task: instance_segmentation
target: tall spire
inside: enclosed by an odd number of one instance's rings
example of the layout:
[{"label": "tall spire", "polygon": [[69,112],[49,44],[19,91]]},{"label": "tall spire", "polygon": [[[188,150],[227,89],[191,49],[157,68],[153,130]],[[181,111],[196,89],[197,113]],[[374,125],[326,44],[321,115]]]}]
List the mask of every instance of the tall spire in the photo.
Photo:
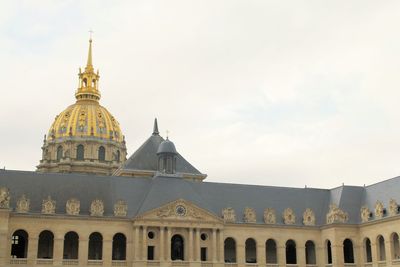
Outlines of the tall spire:
[{"label": "tall spire", "polygon": [[157,118],[155,118],[154,122],[153,131],[153,135],[158,135],[159,134],[158,127]]},{"label": "tall spire", "polygon": [[86,70],[93,70],[92,59],[92,38],[90,38],[89,41],[89,49],[88,54],[87,65],[85,69]]}]

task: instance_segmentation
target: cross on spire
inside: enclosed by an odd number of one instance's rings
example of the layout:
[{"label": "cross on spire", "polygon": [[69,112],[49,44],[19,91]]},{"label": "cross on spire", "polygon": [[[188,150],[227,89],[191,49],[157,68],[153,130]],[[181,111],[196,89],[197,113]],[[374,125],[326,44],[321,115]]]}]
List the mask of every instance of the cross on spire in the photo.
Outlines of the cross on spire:
[{"label": "cross on spire", "polygon": [[90,40],[92,40],[92,34],[94,33],[92,29],[90,29],[89,32],[90,36]]}]

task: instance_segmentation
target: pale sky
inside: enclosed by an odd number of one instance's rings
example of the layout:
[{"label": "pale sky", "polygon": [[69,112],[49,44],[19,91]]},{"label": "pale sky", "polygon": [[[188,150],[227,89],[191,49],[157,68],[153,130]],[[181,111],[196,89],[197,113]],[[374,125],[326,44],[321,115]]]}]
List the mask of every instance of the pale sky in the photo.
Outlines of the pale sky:
[{"label": "pale sky", "polygon": [[400,175],[400,97],[400,0],[373,1],[361,0],[347,1],[294,1],[242,0],[155,1],[149,0],[127,1],[2,1],[0,5],[0,166],[7,169],[34,170],[40,159],[42,141],[56,115],[75,101],[74,95],[78,81],[78,69],[86,64],[89,29],[93,29],[93,63],[100,71],[101,102],[119,121],[127,141],[128,155],[132,154],[151,134],[154,116],[158,118],[162,136],[168,130],[179,152],[200,171],[208,174],[207,181],[301,187],[307,186],[329,188],[345,184],[358,185],[369,184]]}]

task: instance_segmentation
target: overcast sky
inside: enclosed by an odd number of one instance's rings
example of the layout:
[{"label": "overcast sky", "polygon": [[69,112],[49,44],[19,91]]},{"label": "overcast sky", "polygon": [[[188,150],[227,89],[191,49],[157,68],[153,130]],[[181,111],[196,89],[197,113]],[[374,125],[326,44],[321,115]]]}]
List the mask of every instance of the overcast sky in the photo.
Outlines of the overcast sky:
[{"label": "overcast sky", "polygon": [[325,1],[211,0],[153,1],[149,0],[125,1],[4,1],[0,1],[0,165],[8,169],[34,170],[40,159],[42,141],[56,115],[75,101],[74,95],[78,81],[78,68],[86,63],[89,29],[93,29],[93,63],[100,71],[101,102],[118,120],[126,137],[128,154],[132,154],[151,134],[154,116],[158,118],[162,136],[168,130],[179,152],[200,171],[208,174],[208,181],[303,187],[320,187],[329,188],[347,184],[361,185],[374,183],[400,174],[400,1]]}]

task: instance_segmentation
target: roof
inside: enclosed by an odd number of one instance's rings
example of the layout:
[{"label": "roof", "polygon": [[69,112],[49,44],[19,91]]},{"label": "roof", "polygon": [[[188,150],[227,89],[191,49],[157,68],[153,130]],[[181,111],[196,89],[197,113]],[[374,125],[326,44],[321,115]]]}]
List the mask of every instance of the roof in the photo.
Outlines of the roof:
[{"label": "roof", "polygon": [[257,215],[257,223],[263,224],[263,213],[265,208],[272,208],[276,210],[277,218],[277,224],[284,224],[281,215],[286,208],[292,208],[296,216],[296,225],[302,225],[302,214],[308,208],[312,209],[316,216],[316,225],[322,225],[326,223],[326,215],[329,209],[329,204],[333,203],[350,215],[348,223],[355,224],[360,223],[360,210],[362,205],[368,205],[372,210],[375,203],[379,199],[386,207],[391,197],[395,198],[400,188],[400,176],[368,187],[348,186],[343,186],[333,189],[295,188],[236,184],[190,181],[176,177],[167,177],[157,176],[152,179],[111,176],[105,176],[74,174],[59,174],[18,171],[0,170],[0,187],[9,187],[11,196],[11,207],[16,208],[16,200],[24,194],[31,200],[31,213],[40,213],[42,200],[50,196],[56,201],[56,213],[65,213],[65,205],[67,200],[74,197],[81,201],[81,215],[89,215],[89,209],[92,199],[103,199],[105,206],[104,216],[113,216],[113,204],[122,199],[128,203],[128,217],[132,218],[143,213],[162,206],[178,199],[184,199],[220,217],[223,208],[231,207],[236,211],[237,223],[243,223],[243,212],[246,207],[254,208]]}]

